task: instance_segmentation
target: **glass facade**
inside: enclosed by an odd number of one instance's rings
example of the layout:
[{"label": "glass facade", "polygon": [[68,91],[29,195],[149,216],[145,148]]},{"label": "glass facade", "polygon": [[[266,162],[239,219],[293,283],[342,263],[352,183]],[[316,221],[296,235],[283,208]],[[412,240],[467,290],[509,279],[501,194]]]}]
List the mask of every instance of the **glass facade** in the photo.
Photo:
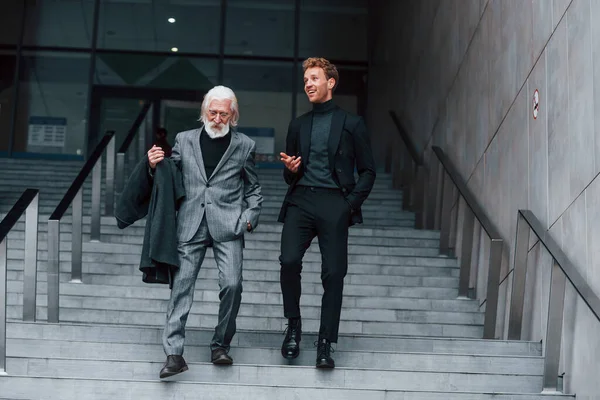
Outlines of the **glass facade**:
[{"label": "glass facade", "polygon": [[38,0],[26,2],[26,18],[23,41],[23,45],[74,48],[90,48],[92,43],[92,35],[94,15],[94,0]]},{"label": "glass facade", "polygon": [[10,134],[4,134],[10,132],[12,115],[14,104],[13,100],[16,86],[14,83],[15,70],[17,57],[15,51],[0,51],[0,154],[4,154],[8,152],[9,146]]},{"label": "glass facade", "polygon": [[258,161],[273,161],[275,157],[268,157],[285,150],[285,141],[288,125],[292,117],[293,79],[293,62],[260,61],[250,60],[226,60],[224,67],[224,84],[235,89],[240,111],[239,130],[253,138],[257,143]]},{"label": "glass facade", "polygon": [[220,1],[145,1],[102,0],[100,7],[98,38],[97,46],[101,49],[111,49],[158,52],[169,52],[173,48],[177,48],[179,52],[192,53],[219,54],[219,47],[221,7]]},{"label": "glass facade", "polygon": [[167,128],[171,142],[178,131],[197,127],[199,107],[203,94],[214,85],[223,84],[235,90],[240,104],[240,130],[256,138],[264,160],[283,149],[289,120],[311,108],[303,91],[301,62],[308,56],[323,56],[335,62],[340,72],[340,84],[335,96],[336,102],[345,109],[363,114],[366,100],[367,46],[367,0],[333,0],[325,2],[314,0],[147,0],[3,0],[0,10],[0,155],[17,155],[23,152],[85,157],[103,130],[116,130],[118,147],[145,101],[155,102],[154,122]]},{"label": "glass facade", "polygon": [[293,57],[294,53],[295,5],[295,0],[274,0],[262,1],[228,0],[227,4],[225,44],[225,54],[229,55]]},{"label": "glass facade", "polygon": [[21,25],[23,14],[25,7],[25,2],[22,0],[3,0],[0,6],[0,44],[9,45],[15,45],[19,42],[19,38],[21,29]]},{"label": "glass facade", "polygon": [[23,51],[19,75],[19,98],[16,116],[14,151],[19,152],[46,153],[57,153],[73,155],[84,155],[86,131],[86,101],[89,87],[88,82],[88,73],[90,66],[90,55],[86,53],[71,53],[40,51]]}]

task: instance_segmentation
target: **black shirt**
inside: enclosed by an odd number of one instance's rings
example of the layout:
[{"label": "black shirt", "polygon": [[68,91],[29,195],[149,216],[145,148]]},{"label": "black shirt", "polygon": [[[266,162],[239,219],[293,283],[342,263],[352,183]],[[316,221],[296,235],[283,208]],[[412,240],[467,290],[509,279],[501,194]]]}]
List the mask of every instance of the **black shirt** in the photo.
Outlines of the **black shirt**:
[{"label": "black shirt", "polygon": [[306,162],[304,174],[300,180],[297,185],[331,188],[337,188],[338,186],[333,179],[329,165],[328,143],[330,134],[333,112],[336,107],[332,100],[323,103],[313,104],[313,112],[309,154],[307,160],[302,161]]},{"label": "black shirt", "polygon": [[223,137],[213,139],[207,134],[205,129],[202,128],[199,140],[204,163],[204,166],[207,178],[210,179],[211,175],[226,151],[231,141],[231,131]]}]

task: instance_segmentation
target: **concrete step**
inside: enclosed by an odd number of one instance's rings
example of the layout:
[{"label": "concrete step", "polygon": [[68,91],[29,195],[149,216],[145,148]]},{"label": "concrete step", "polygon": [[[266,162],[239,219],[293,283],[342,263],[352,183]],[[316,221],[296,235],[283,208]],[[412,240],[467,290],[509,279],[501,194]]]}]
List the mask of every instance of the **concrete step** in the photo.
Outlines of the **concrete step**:
[{"label": "concrete step", "polygon": [[[357,351],[338,347],[334,354],[336,367],[356,368],[361,366],[376,369],[408,370],[426,372],[447,372],[538,375],[543,369],[543,358],[534,356],[508,356],[469,354],[446,354],[411,352],[391,352],[384,349],[377,351]],[[8,357],[61,358],[108,360],[134,360],[148,362],[162,361],[165,356],[161,343],[145,343],[135,344],[129,343],[84,341],[24,339],[17,338],[7,340]],[[280,342],[274,342],[268,347],[257,347],[238,346],[232,347],[230,353],[236,364],[250,364],[312,366],[315,360],[315,348],[310,348],[311,342],[304,346],[298,358],[289,361],[281,357]],[[185,345],[185,359],[191,362],[210,361],[210,348],[206,345]]]},{"label": "concrete step", "polygon": [[[356,245],[384,248],[389,247],[407,247],[430,248],[439,248],[439,239],[427,238],[420,238],[400,237],[396,238],[390,237],[372,237],[366,236],[350,235],[349,240],[349,250]],[[279,249],[281,233],[257,232],[245,236],[245,244],[246,248],[255,248],[259,246],[275,246]],[[141,245],[143,242],[142,232],[139,236],[129,236],[121,234],[111,234],[103,233],[101,242],[106,243],[135,244]],[[8,236],[10,243],[14,243],[13,248],[21,248],[25,237],[24,231],[13,229]],[[62,242],[68,243],[70,247],[72,236],[70,232],[62,232],[60,236]],[[47,239],[47,231],[42,232],[38,232],[38,240],[40,247]],[[83,243],[90,242],[90,234],[83,234]],[[318,246],[318,238],[315,238],[311,247]],[[122,234],[127,231],[121,231]]]},{"label": "concrete step", "polygon": [[[19,194],[26,188],[40,189],[40,200],[45,195],[57,195],[64,194],[71,184],[70,182],[64,184],[60,183],[52,185],[48,182],[25,182],[15,180],[14,183],[4,181],[0,181],[0,191],[9,191],[14,194]],[[373,189],[364,204],[368,204],[374,202],[386,200],[388,204],[402,204],[402,192],[398,191],[394,191],[387,189]],[[265,199],[272,201],[282,202],[287,190],[285,186],[277,186],[262,188],[261,193]],[[91,183],[84,183],[84,194],[91,191]],[[101,189],[103,194],[106,191],[104,185]]]},{"label": "concrete step", "polygon": [[[349,254],[348,259],[348,263],[353,264],[366,264],[389,265],[414,266],[434,266],[438,267],[449,266],[453,267],[456,266],[456,259],[430,256],[415,256],[355,254]],[[115,264],[138,265],[140,260],[140,254],[108,254],[104,252],[92,253],[94,252],[85,252],[82,256],[83,262],[95,262],[101,264]],[[276,251],[249,249],[244,249],[244,260],[261,260],[278,264],[279,260],[280,252]],[[307,262],[320,262],[321,258],[320,254],[313,252],[307,252],[303,260]],[[15,250],[8,250],[7,255],[8,259],[18,260],[23,258],[23,251]],[[60,259],[66,261],[71,261],[71,253],[63,250],[60,254]],[[43,250],[38,250],[38,260],[43,261],[47,260],[47,251]],[[212,258],[211,254],[207,254],[206,258]]]},{"label": "concrete step", "polygon": [[[68,184],[63,187],[61,186],[44,187],[36,186],[41,192],[39,199],[41,205],[49,206],[58,204],[65,194],[69,186]],[[402,212],[402,203],[395,200],[393,201],[382,201],[373,203],[367,199],[362,208],[363,211],[370,211]],[[270,209],[280,209],[283,201],[273,201],[270,197],[266,197],[262,204],[263,210]],[[16,188],[10,187],[2,192],[8,197],[18,198],[22,193],[26,185],[22,187]],[[83,198],[86,207],[91,207],[91,184],[89,185],[84,185],[84,189]],[[10,204],[9,202],[1,201],[0,204]]]},{"label": "concrete step", "polygon": [[[347,389],[336,387],[325,387],[321,385],[309,387],[298,387],[294,385],[273,384],[269,385],[218,383],[206,381],[198,382],[179,381],[176,383],[166,384],[154,378],[150,381],[143,381],[120,379],[107,380],[97,379],[62,379],[37,376],[12,376],[0,379],[0,392],[11,399],[32,399],[44,393],[44,399],[53,400],[79,400],[83,398],[98,400],[140,400],[159,400],[176,397],[178,399],[204,399],[219,400],[242,399],[262,400],[281,399],[302,399],[321,398],[331,400],[499,400],[551,400],[574,399],[574,396],[564,395],[516,394],[511,390],[506,393],[472,392],[441,392],[381,389]],[[325,374],[321,374],[315,382],[320,382]],[[274,384],[279,379],[273,379]]]},{"label": "concrete step", "polygon": [[[355,280],[366,278],[365,284],[380,282],[380,276],[384,275],[390,278],[390,283],[383,282],[383,285],[388,285],[394,282],[403,281],[399,286],[409,286],[435,282],[439,282],[432,278],[431,282],[415,279],[419,277],[438,278],[443,278],[447,281],[453,281],[448,278],[458,278],[459,272],[458,268],[442,267],[402,266],[350,264],[346,282],[351,283]],[[252,277],[269,281],[278,281],[280,266],[276,263],[266,263],[259,260],[246,260],[244,264],[244,275],[248,279]],[[85,262],[82,266],[82,272],[86,275],[90,274],[107,275],[140,276],[139,264],[123,265],[104,265],[100,268],[97,263]],[[320,282],[321,264],[317,262],[303,263],[303,279],[308,282]],[[215,259],[210,258],[205,260],[199,274],[199,279],[216,278],[217,270]],[[9,274],[23,272],[24,261],[17,259],[7,261]],[[37,271],[39,280],[44,281],[47,270],[47,261],[38,261]],[[60,272],[67,273],[72,271],[71,261],[63,260],[59,262]],[[313,273],[319,275],[313,277]],[[15,274],[14,279],[18,279]]]},{"label": "concrete step", "polygon": [[[422,299],[395,297],[369,297],[344,295],[343,307],[350,309],[363,309],[367,308],[389,310],[416,310],[446,312],[463,312],[476,313],[480,311],[478,301],[459,299]],[[124,302],[128,299],[147,299],[156,300],[160,299],[167,300],[170,296],[170,289],[165,285],[156,285],[149,287],[133,287],[68,283],[66,279],[60,286],[60,296],[87,296],[94,301],[98,298],[103,298],[119,299]],[[243,296],[243,303],[255,305],[282,305],[281,293],[250,292],[244,289]],[[216,287],[214,290],[195,290],[194,299],[198,302],[218,302],[218,292]],[[321,307],[321,294],[302,294],[302,306]],[[9,292],[7,295],[9,304],[18,305],[23,305],[23,292]],[[38,304],[45,305],[47,300],[46,294],[37,294]]]},{"label": "concrete step", "polygon": [[[542,344],[538,342],[450,338],[417,337],[375,334],[371,335],[353,334],[341,330],[337,346],[337,350],[368,351],[380,351],[412,353],[461,354],[512,356],[530,356],[539,357],[542,353]],[[109,325],[85,324],[63,322],[59,324],[40,322],[9,321],[7,325],[7,338],[14,339],[59,340],[61,341],[141,344],[162,344],[164,317],[160,326],[134,326],[130,324]],[[276,332],[259,329],[250,331],[239,328],[231,344],[233,348],[243,347],[260,348],[279,347],[283,339],[281,332]],[[214,327],[199,329],[191,327],[186,330],[186,346],[208,346],[214,333]],[[302,337],[300,348],[314,351],[313,343],[317,339],[315,333],[305,332]]]},{"label": "concrete step", "polygon": [[[409,292],[422,295],[426,297],[429,290],[439,290],[440,294],[452,293],[451,298],[456,296],[455,292],[458,288],[458,276],[428,276],[418,275],[412,276],[396,275],[384,276],[368,274],[353,274],[345,276],[345,287],[350,287],[356,289],[358,293],[368,293],[373,296],[380,292],[389,294],[393,291],[398,293]],[[126,284],[131,285],[146,285],[141,282],[142,273],[134,266],[127,267],[122,273],[118,273],[118,267],[106,267],[106,271],[98,267],[84,265],[83,272],[83,282],[91,284],[101,282],[121,286]],[[245,286],[260,287],[271,289],[279,284],[279,272],[256,269],[247,269],[244,273]],[[305,271],[302,275],[303,287],[312,291],[318,290],[321,285],[320,271],[315,269],[311,271]],[[217,282],[218,269],[214,266],[204,265],[199,272],[197,284],[204,285],[204,282]],[[16,269],[12,264],[8,272],[8,279],[20,282],[23,276],[22,268]],[[60,265],[61,277],[65,280],[69,278],[72,267],[66,262]],[[46,267],[38,269],[38,283],[46,282]],[[423,289],[420,293],[418,289]]]},{"label": "concrete step", "polygon": [[[483,325],[432,323],[404,322],[352,321],[341,319],[339,331],[358,334],[389,334],[418,336],[441,337],[479,338],[483,336]],[[130,324],[144,326],[163,326],[166,311],[133,311],[103,310],[60,307],[60,321],[71,322],[101,324]],[[287,322],[282,316],[283,310],[281,309],[279,316],[262,317],[238,315],[236,322],[238,329],[255,330],[261,329],[279,332],[283,331]],[[192,307],[186,327],[213,328],[217,323],[217,316],[210,314],[197,314]],[[319,331],[320,319],[303,318],[303,331],[315,333]],[[7,315],[9,319],[22,319],[22,306],[7,306]],[[47,311],[45,307],[37,307],[37,319],[47,321]],[[198,312],[202,312],[201,307],[196,307]]]},{"label": "concrete step", "polygon": [[[316,381],[323,387],[378,390],[384,387],[389,390],[440,391],[485,391],[489,392],[510,391],[530,393],[541,392],[542,386],[542,374],[530,375],[492,374],[479,373],[467,374],[452,372],[420,372],[400,370],[379,370],[367,368],[337,368],[327,372],[327,379],[323,378],[323,372],[309,366],[281,366],[254,364],[241,365],[237,364],[220,369],[209,363],[200,363],[188,362],[189,371],[169,380],[198,382],[221,382],[231,384],[249,384],[270,385],[274,383],[299,387],[312,387]],[[126,379],[146,381],[156,380],[163,362],[149,362],[118,360],[104,361],[100,360],[23,358],[7,358],[7,369],[18,375],[29,375],[62,378],[85,378],[92,376],[97,379]]]},{"label": "concrete step", "polygon": [[[348,246],[348,254],[360,254],[404,256],[434,257],[439,256],[439,249],[435,247],[401,246],[384,246],[380,247],[371,245],[354,244]],[[141,254],[142,248],[142,243],[136,244],[110,243],[94,242],[82,242],[83,252],[98,253],[102,252],[116,254]],[[264,241],[256,240],[249,234],[249,238],[245,243],[245,249],[250,250],[257,250],[275,252],[280,252],[280,241]],[[8,248],[12,250],[24,250],[24,240],[11,239]],[[72,243],[65,241],[60,241],[60,249],[64,251],[70,251],[72,247]],[[309,253],[320,253],[318,242],[312,244],[307,251]],[[38,242],[38,250],[48,250],[48,240],[42,240]]]},{"label": "concrete step", "polygon": [[[0,185],[8,186],[12,185],[21,186],[22,184],[47,186],[50,179],[58,185],[69,186],[81,170],[69,171],[45,171],[27,170],[29,171],[9,172],[0,180]],[[285,182],[282,176],[269,176],[259,173],[258,177],[259,183],[264,190],[287,190],[288,186]],[[393,188],[391,180],[382,180],[376,179],[371,192],[380,192],[387,191],[395,193],[401,193],[401,191]],[[105,184],[105,172],[103,169],[102,174],[102,183]],[[91,173],[86,180],[92,181]]]},{"label": "concrete step", "polygon": [[[374,217],[365,219],[363,225],[367,227],[378,228],[412,228],[415,224],[413,216],[405,218],[401,216],[399,219],[393,218],[380,218]],[[278,219],[278,214],[265,214],[260,216],[260,224],[269,223],[276,223]],[[0,219],[4,216],[3,212],[7,213],[11,207],[6,206],[5,208],[0,207]],[[67,222],[67,216],[71,216],[72,212],[70,207],[62,221]],[[83,212],[84,218],[86,217],[90,218],[91,212],[89,209]],[[55,207],[42,208],[45,213],[52,211],[56,208]]]},{"label": "concrete step", "polygon": [[[379,297],[389,297],[416,298],[430,300],[436,299],[441,300],[452,300],[457,298],[457,288],[449,288],[414,286],[406,286],[404,287],[345,283],[344,288],[344,296]],[[139,276],[120,276],[100,274],[83,274],[83,284],[140,287],[146,288],[150,285],[142,282],[140,272]],[[244,281],[244,291],[270,293],[281,293],[280,282]],[[214,290],[218,287],[217,280],[199,279],[196,283],[196,290]],[[320,283],[307,283],[302,286],[303,294],[321,294],[323,289]],[[10,277],[7,283],[9,292],[22,293],[23,289],[22,279],[13,281]],[[38,294],[47,294],[47,282],[38,280]],[[67,274],[61,274],[61,278],[65,283],[71,276]],[[11,271],[9,275],[15,273]]]},{"label": "concrete step", "polygon": [[[456,263],[438,263],[436,259],[432,257],[433,261],[429,263],[422,262],[415,266],[409,258],[409,263],[387,264],[379,264],[374,262],[364,263],[356,263],[352,262],[348,264],[348,275],[367,275],[390,276],[445,278],[459,276],[459,270]],[[87,251],[82,264],[83,272],[102,274],[110,274],[133,275],[139,274],[139,262],[141,251],[135,252],[130,257],[137,255],[134,262],[109,264],[104,262],[100,264],[95,259],[102,256],[114,256],[105,252],[93,253]],[[280,272],[280,265],[279,261],[247,258],[244,262],[244,270],[269,271]],[[23,271],[24,260],[24,249],[13,249],[9,245],[11,258],[8,259],[8,270]],[[61,242],[62,249],[59,263],[61,271],[67,272],[71,271],[71,251],[63,249],[70,247],[68,243]],[[321,273],[321,262],[317,256],[317,260],[303,262],[303,271]],[[213,251],[208,250],[201,270],[216,269],[216,262],[213,256]],[[47,259],[38,257],[37,271],[42,272],[47,270]]]},{"label": "concrete step", "polygon": [[[370,220],[374,221],[377,220],[392,221],[396,223],[402,223],[406,221],[409,221],[414,224],[414,214],[412,213],[399,210],[395,212],[383,211],[378,210],[375,208],[363,210],[363,217],[366,221]],[[280,212],[280,206],[268,208],[264,207],[261,212],[260,217],[260,221],[276,221]],[[56,208],[60,201],[58,198],[56,201],[49,204],[41,204],[38,209],[40,214],[46,214],[50,215]],[[84,205],[83,211],[84,215],[91,215],[91,199],[88,206]],[[1,211],[8,212],[12,206],[11,204],[7,204],[0,206]],[[104,206],[102,201],[102,210]]]},{"label": "concrete step", "polygon": [[[344,280],[346,285],[371,286],[394,287],[396,288],[405,287],[449,288],[454,289],[458,289],[458,277],[452,276],[402,276],[398,275],[392,276],[388,276],[361,274],[353,274],[347,276]],[[280,274],[278,270],[269,270],[246,269],[243,274],[244,282],[249,283],[255,282],[260,283],[274,283],[278,284],[280,281]],[[302,276],[303,286],[308,285],[321,286],[321,271],[303,271]],[[217,267],[211,268],[205,265],[199,272],[198,279],[204,281],[212,281],[217,282],[218,274]],[[141,272],[139,272],[135,266],[128,269],[129,275],[121,274],[113,274],[99,273],[105,275],[112,277],[116,280],[125,277],[141,277]],[[38,270],[38,280],[44,281],[46,270],[42,271]],[[95,271],[91,272],[99,274]]]},{"label": "concrete step", "polygon": [[[396,226],[392,227],[370,227],[363,224],[359,224],[349,228],[349,236],[352,237],[405,238],[415,238],[434,239],[439,240],[440,235],[439,231],[423,230],[417,230],[413,228]],[[139,236],[144,234],[145,220],[141,220],[124,229],[119,229],[116,225],[116,221],[114,217],[103,216],[101,219],[101,233],[110,235],[115,234],[129,236]],[[259,233],[281,234],[283,224],[274,222],[261,222],[259,226],[251,233],[245,234],[246,238]],[[65,216],[61,221],[60,229],[61,233],[72,232],[72,216]],[[39,216],[39,232],[47,232],[48,220],[51,215],[47,214]],[[91,216],[83,216],[83,233],[90,233],[90,228]],[[18,222],[13,229],[14,232],[24,231],[24,217],[22,221]]]},{"label": "concrete step", "polygon": [[[461,312],[418,310],[403,310],[383,309],[374,304],[374,308],[364,308],[342,307],[342,319],[346,321],[369,322],[412,322],[417,323],[483,325],[483,314],[478,312]],[[103,310],[133,312],[140,310],[159,313],[166,312],[169,298],[150,299],[146,298],[142,299],[130,297],[125,298],[115,297],[95,297],[83,295],[63,295],[59,298],[61,310],[81,308],[88,310]],[[249,317],[264,317],[268,318],[281,315],[282,311],[282,303],[274,304],[260,304],[247,302],[242,294],[243,299],[238,316]],[[205,300],[192,309],[191,314],[218,316],[219,305],[217,291],[215,290],[212,295],[213,301]],[[320,304],[311,306],[302,304],[302,315],[304,320],[320,318],[321,308]],[[22,306],[22,296],[11,295],[8,299],[8,306]],[[37,304],[41,310],[47,306],[47,296],[39,295]]]}]

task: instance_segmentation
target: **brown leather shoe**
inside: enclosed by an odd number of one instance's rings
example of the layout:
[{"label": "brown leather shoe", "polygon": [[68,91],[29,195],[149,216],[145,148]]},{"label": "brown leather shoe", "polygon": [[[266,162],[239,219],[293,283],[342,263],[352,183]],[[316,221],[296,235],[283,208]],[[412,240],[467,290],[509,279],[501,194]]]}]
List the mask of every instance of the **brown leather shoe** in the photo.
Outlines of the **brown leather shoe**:
[{"label": "brown leather shoe", "polygon": [[188,370],[188,367],[184,359],[181,355],[169,355],[164,365],[159,374],[160,378],[163,379],[180,373]]},{"label": "brown leather shoe", "polygon": [[211,362],[216,365],[229,365],[233,364],[233,360],[228,354],[227,350],[221,347],[220,347],[211,351]]}]

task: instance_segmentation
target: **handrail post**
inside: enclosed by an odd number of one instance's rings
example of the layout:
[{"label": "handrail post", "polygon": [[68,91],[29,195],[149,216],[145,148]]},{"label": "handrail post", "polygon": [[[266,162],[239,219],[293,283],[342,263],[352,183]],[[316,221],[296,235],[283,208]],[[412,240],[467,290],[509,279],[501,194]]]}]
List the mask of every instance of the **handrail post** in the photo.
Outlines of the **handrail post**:
[{"label": "handrail post", "polygon": [[54,219],[50,219],[48,222],[48,256],[47,279],[47,300],[48,314],[47,321],[51,323],[59,323],[59,296],[60,274],[60,220]]},{"label": "handrail post", "polygon": [[438,171],[436,175],[436,181],[435,183],[437,190],[436,189],[435,203],[434,224],[433,229],[437,230],[441,230],[441,218],[442,210],[444,195],[444,178],[446,174],[444,168],[443,164],[440,162],[438,165]]},{"label": "handrail post", "polygon": [[462,237],[460,255],[461,255],[460,264],[459,289],[458,297],[462,298],[468,298],[471,269],[471,260],[473,243],[474,223],[474,215],[464,199],[460,197],[459,206],[463,206]]},{"label": "handrail post", "polygon": [[490,253],[488,267],[488,275],[486,309],[484,319],[484,330],[483,339],[495,339],[496,322],[499,292],[500,277],[502,257],[503,240],[491,238]]},{"label": "handrail post", "polygon": [[114,197],[115,181],[115,147],[116,135],[114,135],[114,131],[110,131],[113,133],[111,140],[110,140],[106,149],[106,173],[105,204],[104,215],[111,216],[114,214]]},{"label": "handrail post", "polygon": [[25,214],[25,235],[24,258],[23,291],[23,321],[36,321],[37,271],[38,233],[39,211],[39,193],[37,193],[27,208]]},{"label": "handrail post", "polygon": [[434,229],[435,225],[437,210],[437,202],[438,192],[442,189],[438,187],[438,176],[440,168],[440,163],[434,152],[431,158],[431,162],[429,168],[429,180],[428,187],[429,187],[425,201],[425,229]]},{"label": "handrail post", "polygon": [[558,393],[558,376],[561,346],[563,323],[564,304],[566,281],[566,277],[556,260],[553,260],[553,264],[551,272],[551,281],[547,329],[546,334],[543,385],[543,389],[542,393]]},{"label": "handrail post", "polygon": [[6,325],[7,313],[7,239],[5,238],[0,241],[0,300],[1,304],[0,309],[0,375],[6,375],[6,339],[7,335],[6,331],[7,323]]},{"label": "handrail post", "polygon": [[101,164],[102,156],[100,156],[97,161],[93,168],[92,173],[92,199],[91,222],[91,241],[100,241],[101,209],[101,174],[102,176]]},{"label": "handrail post", "polygon": [[115,181],[116,193],[119,197],[122,192],[124,186],[125,162],[125,153],[117,153],[116,158]]},{"label": "handrail post", "polygon": [[71,283],[82,283],[82,242],[83,240],[82,235],[83,213],[83,187],[78,190],[78,191],[73,200],[72,205],[72,250],[71,273]]},{"label": "handrail post", "polygon": [[425,225],[424,218],[424,199],[426,182],[426,178],[425,167],[422,165],[417,165],[416,168],[415,176],[413,194],[411,207],[415,215],[415,229],[423,229]]},{"label": "handrail post", "polygon": [[402,206],[403,210],[411,210],[411,198],[413,195],[412,181],[413,179],[413,162],[410,157],[410,153],[406,150],[403,155],[401,175],[401,185],[403,192],[403,197]]},{"label": "handrail post", "polygon": [[527,268],[527,259],[530,233],[530,229],[520,211],[518,213],[517,228],[515,246],[513,280],[509,319],[508,336],[508,340],[521,340],[523,311]]},{"label": "handrail post", "polygon": [[440,244],[440,253],[450,256],[450,240],[451,218],[451,213],[453,198],[452,182],[448,174],[444,173],[442,190],[443,194],[441,208],[441,221]]}]

